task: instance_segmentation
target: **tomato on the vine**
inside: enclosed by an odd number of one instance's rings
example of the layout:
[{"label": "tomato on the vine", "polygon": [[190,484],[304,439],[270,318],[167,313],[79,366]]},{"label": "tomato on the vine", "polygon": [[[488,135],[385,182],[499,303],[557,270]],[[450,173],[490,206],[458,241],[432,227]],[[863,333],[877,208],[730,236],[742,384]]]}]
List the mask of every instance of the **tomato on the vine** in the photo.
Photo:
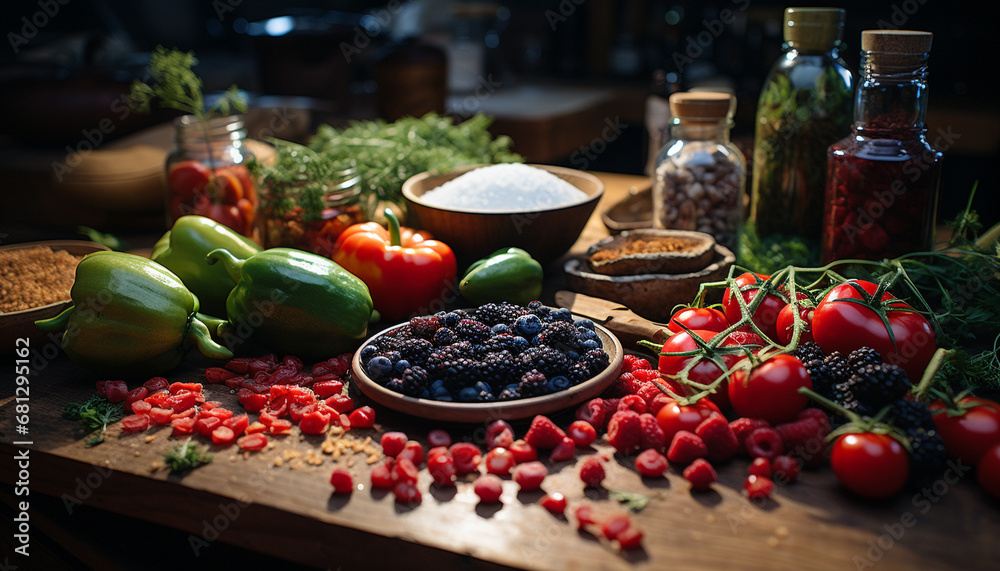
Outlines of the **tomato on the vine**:
[{"label": "tomato on the vine", "polygon": [[812,383],[808,372],[800,360],[788,354],[778,354],[750,370],[749,374],[744,370],[737,370],[732,374],[728,388],[729,400],[734,411],[741,417],[763,419],[774,425],[794,420],[797,414],[803,410],[808,403],[808,398],[797,391],[800,387],[812,388]]},{"label": "tomato on the vine", "polygon": [[977,479],[980,485],[990,494],[995,498],[1000,499],[1000,442],[988,450],[987,450],[980,460],[977,470]]},{"label": "tomato on the vine", "polygon": [[[777,341],[784,345],[788,345],[792,338],[794,330],[794,323],[795,305],[789,303],[779,312],[776,325],[777,331]],[[798,310],[800,318],[805,323],[799,339],[799,343],[803,343],[813,341],[812,324],[815,309],[804,305],[798,305]]]},{"label": "tomato on the vine", "polygon": [[833,444],[830,457],[831,468],[839,482],[854,493],[868,498],[877,499],[890,497],[900,491],[906,483],[909,476],[909,460],[904,446],[890,435],[874,433],[843,434]]},{"label": "tomato on the vine", "polygon": [[1000,443],[1000,404],[984,399],[973,397],[966,397],[957,402],[961,410],[950,412],[942,401],[932,403],[933,419],[938,432],[944,441],[947,452],[951,457],[974,466],[978,465],[984,454],[995,445]]},{"label": "tomato on the vine", "polygon": [[[867,346],[879,352],[886,363],[903,367],[911,382],[918,383],[936,348],[935,336],[928,320],[904,302],[885,291],[878,300],[873,298],[878,288],[877,284],[868,281],[850,280],[831,289],[817,306],[813,317],[812,326],[814,339],[827,354],[837,350],[846,355],[856,349]],[[880,316],[879,311],[884,312],[889,328]]]},{"label": "tomato on the vine", "polygon": [[720,409],[709,399],[703,398],[692,404],[688,405],[682,405],[671,399],[659,410],[656,416],[658,423],[665,434],[665,442],[670,443],[677,432],[684,430],[694,433],[699,424],[714,413],[721,413]]},{"label": "tomato on the vine", "polygon": [[672,315],[667,328],[673,335],[684,331],[681,325],[691,330],[705,330],[709,331],[720,332],[728,328],[730,324],[725,315],[719,310],[712,308],[703,308],[688,307],[679,310]]},{"label": "tomato on the vine", "polygon": [[[767,293],[751,316],[752,322],[770,339],[775,340],[776,336],[778,315],[787,302],[775,293]],[[739,290],[740,295],[748,306],[756,299],[762,288],[770,277],[769,275],[748,272],[740,275],[734,281]],[[730,324],[736,323],[742,319],[742,313],[738,301],[727,286],[723,295],[723,306],[726,317]]]},{"label": "tomato on the vine", "polygon": [[[670,378],[680,373],[693,359],[698,361],[688,373],[688,380],[705,385],[711,384],[726,372],[712,360],[700,355],[685,356],[673,355],[665,355],[661,353],[677,353],[698,350],[698,345],[687,331],[669,337],[662,347],[658,363],[658,369],[668,386],[679,395],[691,394],[691,390],[676,379]],[[728,406],[728,397],[726,391],[727,380],[723,380],[710,398],[722,407]],[[727,369],[732,368],[743,356],[735,354],[722,356],[722,360]],[[707,342],[717,335],[717,332],[704,330],[692,330],[694,335]],[[737,344],[728,337],[720,346],[728,348]]]}]

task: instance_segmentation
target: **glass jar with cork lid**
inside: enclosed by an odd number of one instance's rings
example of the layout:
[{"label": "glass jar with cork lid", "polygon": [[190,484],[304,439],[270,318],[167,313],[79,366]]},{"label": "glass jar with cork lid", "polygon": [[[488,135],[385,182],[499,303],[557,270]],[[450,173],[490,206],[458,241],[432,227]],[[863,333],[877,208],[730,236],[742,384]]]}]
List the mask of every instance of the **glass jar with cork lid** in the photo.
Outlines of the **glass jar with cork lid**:
[{"label": "glass jar with cork lid", "polygon": [[927,62],[933,36],[928,32],[897,30],[867,30],[862,33],[861,72],[855,95],[854,122],[851,135],[831,145],[828,150],[828,170],[823,221],[822,254],[824,262],[850,258],[879,259],[897,257],[906,253],[932,249],[935,231],[937,196],[943,154],[927,140],[924,120],[927,106]]},{"label": "glass jar with cork lid", "polygon": [[658,155],[652,190],[654,227],[698,231],[713,235],[718,243],[730,248],[734,247],[742,220],[746,162],[740,150],[730,142],[729,133],[735,108],[735,97],[725,92],[677,92],[669,97],[672,120],[669,139]]}]

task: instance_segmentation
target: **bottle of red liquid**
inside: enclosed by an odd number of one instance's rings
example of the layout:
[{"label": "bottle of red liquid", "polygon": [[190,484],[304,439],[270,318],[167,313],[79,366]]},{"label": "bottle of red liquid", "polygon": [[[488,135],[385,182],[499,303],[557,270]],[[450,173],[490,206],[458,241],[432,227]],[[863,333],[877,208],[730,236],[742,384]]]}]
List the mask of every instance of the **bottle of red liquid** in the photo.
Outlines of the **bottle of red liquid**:
[{"label": "bottle of red liquid", "polygon": [[825,264],[834,260],[855,258],[872,259],[893,258],[906,253],[932,249],[934,240],[937,199],[942,153],[927,141],[924,120],[927,102],[927,61],[933,34],[926,32],[890,30],[869,30],[862,33],[861,76],[856,88],[853,134],[829,147],[822,240],[822,256]]}]

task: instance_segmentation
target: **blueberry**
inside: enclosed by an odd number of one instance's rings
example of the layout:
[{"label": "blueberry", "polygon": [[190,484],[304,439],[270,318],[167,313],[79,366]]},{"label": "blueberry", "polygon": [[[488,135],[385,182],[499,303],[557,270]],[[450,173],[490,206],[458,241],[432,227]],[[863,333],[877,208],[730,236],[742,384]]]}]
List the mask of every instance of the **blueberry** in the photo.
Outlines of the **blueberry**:
[{"label": "blueberry", "polygon": [[367,368],[369,374],[373,380],[377,381],[390,375],[393,370],[393,364],[387,357],[379,355],[368,361]]},{"label": "blueberry", "polygon": [[437,379],[430,384],[429,389],[432,392],[436,392],[440,389],[444,389],[446,393],[448,391],[444,387],[444,381],[440,379]]},{"label": "blueberry", "polygon": [[550,379],[548,383],[548,388],[550,392],[555,392],[563,390],[569,388],[570,384],[569,380],[565,376],[556,376]]},{"label": "blueberry", "polygon": [[406,369],[410,368],[410,364],[406,359],[402,359],[398,361],[392,366],[394,371],[401,374],[405,372]]},{"label": "blueberry", "polygon": [[543,344],[543,341],[540,335],[535,335],[531,340],[530,344],[533,346],[538,346]]},{"label": "blueberry", "polygon": [[510,327],[506,324],[501,323],[494,325],[491,329],[495,335],[508,334],[512,333]]},{"label": "blueberry", "polygon": [[514,327],[515,332],[524,337],[529,338],[534,336],[541,332],[543,325],[541,319],[536,315],[530,314],[519,316],[516,321]]},{"label": "blueberry", "polygon": [[588,329],[582,328],[578,328],[578,335],[579,339],[583,340],[588,339],[598,339],[599,337],[595,330]]},{"label": "blueberry", "polygon": [[560,308],[553,311],[549,316],[555,321],[559,321],[572,322],[572,312],[568,309],[564,308]]},{"label": "blueberry", "polygon": [[430,399],[432,395],[431,394],[429,390],[425,389],[420,393],[419,398],[428,399]]},{"label": "blueberry", "polygon": [[538,309],[542,307],[542,303],[539,301],[535,300],[528,303],[527,307],[529,310],[533,310]]},{"label": "blueberry", "polygon": [[509,384],[504,387],[504,391],[508,391],[512,393],[517,393],[519,390],[519,384],[517,383],[512,383],[514,384]]},{"label": "blueberry", "polygon": [[516,353],[520,353],[528,349],[530,345],[527,339],[521,336],[515,336],[512,340]]},{"label": "blueberry", "polygon": [[580,360],[580,355],[577,351],[571,350],[565,351],[565,355],[570,362],[574,362]]},{"label": "blueberry", "polygon": [[478,392],[475,388],[471,387],[466,387],[460,390],[457,398],[461,402],[476,402],[478,399]]},{"label": "blueberry", "polygon": [[372,358],[378,354],[378,348],[374,345],[369,344],[362,348],[359,356],[361,361],[366,363]]},{"label": "blueberry", "polygon": [[489,384],[483,381],[479,381],[475,383],[474,388],[478,393],[487,392],[492,392],[492,389]]},{"label": "blueberry", "polygon": [[576,324],[579,327],[590,330],[595,330],[595,324],[592,320],[588,319],[582,319],[576,322]]},{"label": "blueberry", "polygon": [[433,396],[434,400],[442,402],[453,402],[454,400],[450,393],[447,392],[442,394]]},{"label": "blueberry", "polygon": [[432,385],[429,390],[431,397],[437,400],[441,400],[440,397],[445,396],[451,397],[450,392],[444,387],[442,382],[442,385],[436,387]]},{"label": "blueberry", "polygon": [[585,339],[580,345],[583,349],[587,350],[598,349],[602,348],[602,344],[598,340],[594,339]]}]

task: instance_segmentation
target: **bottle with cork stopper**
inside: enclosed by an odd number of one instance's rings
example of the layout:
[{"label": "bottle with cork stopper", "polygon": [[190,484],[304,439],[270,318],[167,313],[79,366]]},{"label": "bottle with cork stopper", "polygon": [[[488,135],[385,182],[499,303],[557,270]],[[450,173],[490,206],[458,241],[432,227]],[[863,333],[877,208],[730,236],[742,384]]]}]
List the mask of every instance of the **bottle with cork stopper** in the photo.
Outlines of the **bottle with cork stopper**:
[{"label": "bottle with cork stopper", "polygon": [[850,258],[877,259],[897,257],[910,252],[931,250],[934,241],[937,199],[943,153],[927,140],[924,120],[927,106],[927,64],[933,36],[930,32],[898,30],[870,30],[862,32],[861,72],[855,95],[854,122],[851,135],[828,148],[828,170],[823,220],[822,255],[824,262]]},{"label": "bottle with cork stopper", "polygon": [[654,226],[660,228],[700,231],[713,235],[718,243],[731,248],[735,246],[736,240],[742,221],[746,163],[741,151],[730,142],[729,135],[736,102],[735,97],[727,93],[703,91],[673,93],[669,99],[671,115],[670,137],[657,156],[652,192],[653,202]]},{"label": "bottle with cork stopper", "polygon": [[760,96],[756,117],[749,221],[762,238],[777,237],[779,245],[782,238],[796,237],[805,241],[818,254],[825,187],[827,147],[850,133],[853,77],[839,54],[846,11],[838,8],[788,7],[784,14],[784,52],[771,69]]}]

